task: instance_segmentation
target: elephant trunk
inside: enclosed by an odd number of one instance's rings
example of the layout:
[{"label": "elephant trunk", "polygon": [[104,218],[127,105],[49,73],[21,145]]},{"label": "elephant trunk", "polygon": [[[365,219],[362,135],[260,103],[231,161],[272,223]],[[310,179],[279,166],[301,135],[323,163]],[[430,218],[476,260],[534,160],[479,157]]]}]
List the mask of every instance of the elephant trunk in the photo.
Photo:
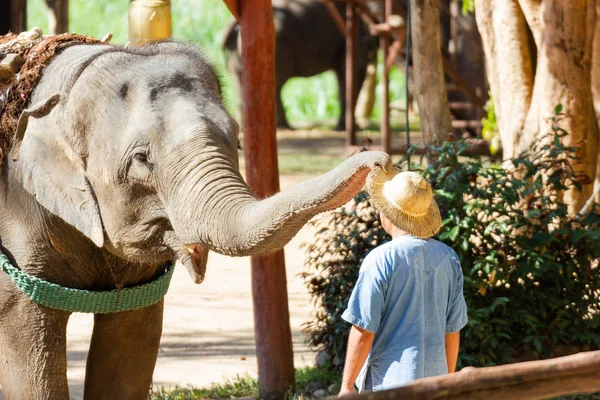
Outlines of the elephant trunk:
[{"label": "elephant trunk", "polygon": [[209,213],[210,218],[203,218],[204,223],[196,227],[194,238],[187,239],[185,243],[190,253],[194,254],[194,246],[199,245],[226,255],[236,256],[259,255],[271,253],[282,248],[288,241],[292,239],[307,221],[317,214],[345,204],[361,189],[371,168],[380,166],[386,169],[391,167],[389,157],[385,152],[363,152],[348,159],[330,172],[316,178],[300,183],[273,196],[262,200],[255,199],[239,174],[221,178],[216,186],[221,190],[217,193],[213,190],[208,200],[201,207],[204,213]]}]

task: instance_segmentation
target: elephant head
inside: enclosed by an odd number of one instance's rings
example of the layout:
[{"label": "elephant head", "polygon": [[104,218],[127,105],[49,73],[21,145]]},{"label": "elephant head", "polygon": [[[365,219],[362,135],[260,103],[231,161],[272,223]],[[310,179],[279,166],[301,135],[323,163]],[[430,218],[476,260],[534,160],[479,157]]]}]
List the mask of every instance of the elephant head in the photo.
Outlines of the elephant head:
[{"label": "elephant head", "polygon": [[350,158],[327,174],[297,185],[269,198],[256,200],[238,171],[238,125],[230,116],[223,105],[220,83],[214,70],[201,54],[190,45],[170,41],[138,49],[125,49],[108,46],[74,46],[66,50],[48,66],[32,98],[33,104],[54,105],[57,93],[61,97],[54,109],[24,123],[25,131],[17,136],[13,151],[19,178],[24,187],[46,209],[78,230],[96,245],[123,259],[139,264],[162,262],[180,258],[193,273],[196,281],[201,281],[209,249],[232,256],[258,255],[272,252],[283,247],[312,216],[345,203],[361,188],[370,168],[377,164],[387,169],[390,157],[380,152],[365,152]]}]

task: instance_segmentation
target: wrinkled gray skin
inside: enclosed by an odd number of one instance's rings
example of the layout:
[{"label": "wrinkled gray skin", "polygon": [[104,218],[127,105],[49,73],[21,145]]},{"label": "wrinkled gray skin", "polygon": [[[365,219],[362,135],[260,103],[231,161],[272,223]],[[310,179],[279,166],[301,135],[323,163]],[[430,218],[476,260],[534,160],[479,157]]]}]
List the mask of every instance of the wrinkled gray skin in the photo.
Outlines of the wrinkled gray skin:
[{"label": "wrinkled gray skin", "polygon": [[[265,254],[283,247],[311,216],[347,202],[362,186],[369,169],[375,165],[389,166],[389,159],[383,152],[360,153],[326,174],[293,187],[261,202],[252,197],[238,170],[238,126],[223,107],[219,83],[211,67],[192,46],[168,42],[137,50],[126,50],[108,46],[75,46],[67,49],[48,66],[31,99],[30,105],[9,157],[3,160],[0,188],[0,247],[14,265],[32,275],[67,287],[92,290],[106,290],[144,283],[158,276],[165,262],[181,259],[196,282],[202,281],[208,250],[236,256]],[[0,271],[0,383],[7,399],[68,399],[66,372],[66,326],[70,314],[37,305],[29,300]],[[85,383],[85,399],[145,399],[150,386],[161,334],[163,301],[142,310],[95,316]]]},{"label": "wrinkled gray skin", "polygon": [[[288,79],[295,77],[309,77],[331,70],[335,70],[339,91],[340,113],[336,129],[345,130],[345,39],[336,27],[322,0],[273,0],[273,15],[276,34],[276,105],[277,127],[289,128],[281,98],[281,90]],[[242,64],[239,26],[234,20],[225,30],[223,46],[227,62],[227,68],[233,85],[240,94]],[[368,62],[377,58],[376,39],[367,34],[365,26],[361,22],[359,30],[357,62],[356,98],[365,78]],[[345,3],[334,3],[341,15],[345,15]]]}]

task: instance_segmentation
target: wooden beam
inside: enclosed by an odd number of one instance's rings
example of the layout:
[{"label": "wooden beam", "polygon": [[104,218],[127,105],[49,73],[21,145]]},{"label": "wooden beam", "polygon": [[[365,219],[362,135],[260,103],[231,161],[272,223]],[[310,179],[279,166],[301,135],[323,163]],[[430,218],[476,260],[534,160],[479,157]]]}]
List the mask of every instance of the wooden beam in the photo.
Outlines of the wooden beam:
[{"label": "wooden beam", "polygon": [[239,23],[240,20],[240,4],[239,6],[240,1],[244,1],[242,0],[223,0],[226,5],[231,13]]},{"label": "wooden beam", "polygon": [[345,78],[346,84],[345,99],[346,111],[345,120],[347,137],[346,142],[346,146],[352,146],[356,144],[356,127],[354,121],[354,114],[358,89],[356,83],[356,60],[357,56],[358,24],[358,15],[356,12],[354,1],[348,0],[346,4],[346,39]]},{"label": "wooden beam", "polygon": [[344,36],[346,35],[345,27],[343,18],[341,16],[338,10],[333,4],[330,0],[324,0],[324,4],[333,20],[339,32]]},{"label": "wooden beam", "polygon": [[421,399],[472,400],[479,399],[512,400],[543,399],[577,393],[589,393],[600,391],[600,351],[595,351],[541,361],[526,362],[485,368],[466,368],[457,373],[418,380],[406,386],[385,391],[351,395],[343,398],[349,400],[376,400],[399,399],[410,400]]},{"label": "wooden beam", "polygon": [[379,19],[368,7],[363,0],[355,0],[356,10],[360,16],[367,25],[374,25],[379,23]]},{"label": "wooden beam", "polygon": [[[244,67],[242,72],[243,122],[245,165],[247,183],[257,198],[264,198],[272,195],[279,191],[275,113],[275,32],[271,0],[241,0],[239,4],[240,26],[242,41],[242,63]],[[260,392],[262,398],[267,400],[284,399],[286,394],[295,387],[295,376],[287,292],[287,283],[283,250],[269,255],[251,257],[253,299],[256,347]]]},{"label": "wooden beam", "polygon": [[[389,92],[389,72],[390,68],[387,62],[390,43],[392,39],[390,35],[386,34],[380,36],[380,46],[382,50],[383,67],[382,80],[381,116],[381,150],[388,153],[390,152],[390,115]],[[384,0],[383,20],[383,24],[388,25],[392,7],[391,0]]]}]

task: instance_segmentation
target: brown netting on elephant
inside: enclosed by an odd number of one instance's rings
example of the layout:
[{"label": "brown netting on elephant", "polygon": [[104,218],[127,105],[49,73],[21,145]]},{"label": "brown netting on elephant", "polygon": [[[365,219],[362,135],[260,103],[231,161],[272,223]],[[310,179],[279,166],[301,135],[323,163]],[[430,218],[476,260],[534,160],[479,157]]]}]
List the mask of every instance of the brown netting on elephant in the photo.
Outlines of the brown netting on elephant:
[{"label": "brown netting on elephant", "polygon": [[20,40],[24,35],[9,34],[0,37],[0,62],[9,54],[18,54],[24,62],[16,74],[6,79],[0,79],[0,164],[10,148],[21,112],[26,108],[32,91],[38,82],[46,66],[51,62],[52,58],[65,48],[77,44],[106,44],[100,40],[91,37],[68,33],[52,36],[42,36],[40,28],[27,32],[30,36],[24,40]]}]

